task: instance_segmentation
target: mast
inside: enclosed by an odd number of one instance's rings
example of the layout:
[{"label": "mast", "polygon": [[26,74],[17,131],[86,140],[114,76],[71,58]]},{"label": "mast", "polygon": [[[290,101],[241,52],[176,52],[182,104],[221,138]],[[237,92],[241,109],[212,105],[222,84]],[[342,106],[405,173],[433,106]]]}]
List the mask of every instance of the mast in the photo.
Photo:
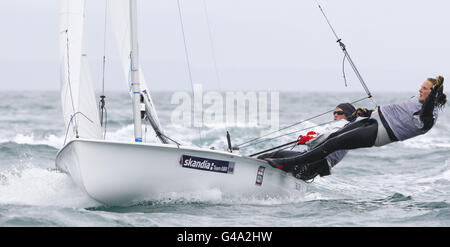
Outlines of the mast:
[{"label": "mast", "polygon": [[136,0],[129,0],[130,22],[130,45],[131,43],[130,52],[130,58],[131,62],[130,66],[131,78],[133,97],[132,96],[133,104],[134,128],[135,142],[142,142],[142,132],[141,109],[141,97],[140,82],[139,61],[138,52],[137,29],[137,17]]},{"label": "mast", "polygon": [[113,1],[108,1],[108,9],[113,25],[113,29],[115,32],[118,46],[126,83],[129,87],[129,91],[133,104],[135,135],[136,141],[141,140],[143,134],[142,127],[142,121],[148,121],[159,139],[163,143],[168,143],[171,139],[166,136],[162,128],[147,85],[141,68],[139,62],[138,54],[137,23],[137,9],[136,0],[115,0]]}]

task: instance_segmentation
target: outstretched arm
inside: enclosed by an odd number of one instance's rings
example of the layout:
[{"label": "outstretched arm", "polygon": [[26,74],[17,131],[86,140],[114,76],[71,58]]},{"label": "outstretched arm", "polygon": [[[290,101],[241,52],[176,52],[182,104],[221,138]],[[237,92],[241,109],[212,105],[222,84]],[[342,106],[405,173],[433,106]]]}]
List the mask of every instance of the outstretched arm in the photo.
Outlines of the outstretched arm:
[{"label": "outstretched arm", "polygon": [[440,87],[443,85],[443,78],[438,76],[436,84],[431,88],[431,92],[430,93],[423,104],[421,109],[418,113],[420,119],[423,124],[423,125],[422,129],[427,131],[427,130],[431,129],[434,123],[434,118],[433,113],[435,105],[436,98]]}]

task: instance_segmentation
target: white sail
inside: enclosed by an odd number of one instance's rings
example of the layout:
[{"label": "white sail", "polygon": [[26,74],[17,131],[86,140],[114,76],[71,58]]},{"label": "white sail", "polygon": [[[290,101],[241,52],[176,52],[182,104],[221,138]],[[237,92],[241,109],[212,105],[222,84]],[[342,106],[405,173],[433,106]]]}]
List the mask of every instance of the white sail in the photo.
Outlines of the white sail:
[{"label": "white sail", "polygon": [[85,0],[63,0],[61,8],[60,45],[61,66],[60,70],[61,82],[61,96],[64,119],[67,132],[67,141],[77,137],[89,139],[98,139],[102,138],[100,122],[94,91],[92,86],[88,64],[87,56],[84,51],[83,38],[83,33]]},{"label": "white sail", "polygon": [[[168,144],[119,142],[107,140],[91,140],[101,138],[101,128],[94,94],[89,75],[87,59],[83,47],[83,19],[85,4],[84,0],[62,0],[61,28],[60,32],[61,52],[61,90],[64,118],[68,132],[67,142],[57,154],[55,162],[57,169],[68,174],[77,186],[97,201],[113,205],[129,205],[139,201],[152,200],[175,193],[188,193],[219,188],[225,195],[252,196],[259,195],[263,198],[276,197],[281,194],[290,195],[292,191],[299,190],[303,187],[294,177],[283,171],[272,167],[265,161],[225,151],[197,148]],[[108,4],[115,25],[126,82],[132,81],[137,96],[141,94],[145,97],[146,113],[161,142],[166,143],[168,138],[160,132],[160,125],[138,62],[137,41],[135,29],[135,3],[128,0],[110,0]],[[136,117],[136,105],[141,103],[135,101],[133,105]],[[130,54],[135,63],[131,64]],[[131,22],[134,28],[130,32]],[[130,4],[133,10],[130,15]],[[203,167],[197,164],[208,164]],[[134,17],[132,22],[130,17]]]},{"label": "white sail", "polygon": [[[130,53],[131,49],[130,30],[130,11],[129,0],[112,0],[108,2],[108,7],[116,37],[119,52],[125,77],[125,81],[129,87],[130,96],[133,97],[132,89],[130,83],[130,68],[131,62]],[[140,89],[141,93],[144,97],[144,102],[146,106],[146,113],[153,128],[158,135],[159,139],[164,143],[168,143],[167,139],[164,134],[151,97],[150,92],[143,75],[141,67],[138,67],[139,73]]]}]

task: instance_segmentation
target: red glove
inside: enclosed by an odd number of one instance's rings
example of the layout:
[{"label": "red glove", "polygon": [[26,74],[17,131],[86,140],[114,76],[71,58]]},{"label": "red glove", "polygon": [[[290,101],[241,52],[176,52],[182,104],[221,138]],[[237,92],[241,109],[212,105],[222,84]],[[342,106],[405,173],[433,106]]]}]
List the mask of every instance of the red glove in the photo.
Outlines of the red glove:
[{"label": "red glove", "polygon": [[305,136],[300,136],[297,143],[299,145],[305,145],[306,143],[307,142],[317,137],[319,134],[313,131],[308,132]]}]

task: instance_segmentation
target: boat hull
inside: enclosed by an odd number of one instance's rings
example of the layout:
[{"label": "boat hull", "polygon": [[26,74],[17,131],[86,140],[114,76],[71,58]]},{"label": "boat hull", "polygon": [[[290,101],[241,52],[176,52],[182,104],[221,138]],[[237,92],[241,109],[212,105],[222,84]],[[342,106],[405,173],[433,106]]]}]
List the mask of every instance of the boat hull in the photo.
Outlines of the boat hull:
[{"label": "boat hull", "polygon": [[202,191],[210,189],[218,189],[223,193],[242,196],[278,196],[298,190],[304,190],[303,184],[288,174],[278,169],[273,168],[264,161],[227,152],[214,150],[163,144],[130,143],[76,139],[66,144],[58,153],[56,159],[56,168],[68,174],[78,186],[84,190],[89,196],[102,203],[114,205],[130,204],[139,201],[157,199],[168,193]]}]

